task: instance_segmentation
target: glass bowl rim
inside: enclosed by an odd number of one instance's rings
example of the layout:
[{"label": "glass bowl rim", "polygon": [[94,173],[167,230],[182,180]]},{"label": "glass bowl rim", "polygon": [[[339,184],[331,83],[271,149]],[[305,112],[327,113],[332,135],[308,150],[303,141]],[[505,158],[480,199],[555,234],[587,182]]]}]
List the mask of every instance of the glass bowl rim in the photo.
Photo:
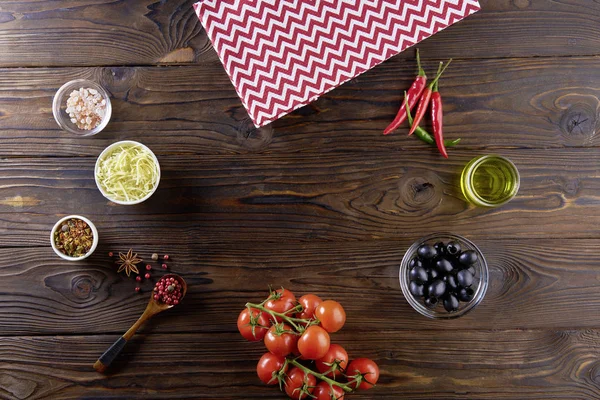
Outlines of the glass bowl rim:
[{"label": "glass bowl rim", "polygon": [[[511,201],[517,194],[520,188],[520,174],[514,162],[506,157],[496,154],[488,154],[474,157],[466,165],[461,174],[461,183],[469,187],[479,205],[486,207],[499,207]],[[467,175],[473,172],[484,162],[490,158],[496,158],[502,160],[512,169],[516,177],[516,183],[510,194],[502,202],[496,203],[491,203],[480,196],[473,188],[472,179],[466,179]]]},{"label": "glass bowl rim", "polygon": [[[53,97],[52,108],[54,119],[61,129],[81,137],[92,136],[104,130],[110,121],[112,114],[112,106],[109,92],[97,82],[86,79],[76,79],[67,82],[60,87]],[[77,86],[82,87],[87,86],[98,90],[106,101],[106,110],[105,115],[100,125],[88,131],[88,130],[77,129],[70,125],[70,119],[67,123],[67,115],[62,113],[61,107],[63,102],[68,94],[67,92],[76,88]]]},{"label": "glass bowl rim", "polygon": [[[399,271],[399,279],[402,292],[408,303],[419,313],[429,318],[436,319],[453,319],[461,317],[474,309],[483,299],[487,291],[489,283],[489,271],[486,259],[478,246],[468,239],[462,236],[445,232],[441,232],[428,235],[417,240],[407,249],[402,259]],[[471,301],[467,302],[463,308],[456,312],[451,313],[447,312],[438,312],[428,308],[415,298],[409,291],[408,266],[409,261],[413,258],[418,247],[423,244],[438,239],[447,239],[449,238],[467,244],[476,252],[479,258],[479,284]]]}]

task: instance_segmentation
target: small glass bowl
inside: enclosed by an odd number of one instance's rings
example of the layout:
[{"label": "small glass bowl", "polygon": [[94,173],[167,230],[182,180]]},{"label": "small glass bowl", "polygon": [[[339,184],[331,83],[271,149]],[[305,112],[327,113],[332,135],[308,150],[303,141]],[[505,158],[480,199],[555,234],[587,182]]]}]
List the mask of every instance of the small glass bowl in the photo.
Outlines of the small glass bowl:
[{"label": "small glass bowl", "polygon": [[[62,258],[68,261],[79,261],[84,259],[88,257],[96,250],[99,240],[98,231],[94,224],[88,219],[82,216],[78,215],[69,215],[57,221],[51,231],[50,235],[50,239],[52,248],[57,255]],[[56,246],[54,239],[54,234],[56,230],[60,227],[63,222],[70,219],[78,219],[84,221],[91,229],[93,233],[93,241],[92,246],[88,252],[84,255],[79,257],[71,257],[61,252]]]},{"label": "small glass bowl", "polygon": [[[112,108],[109,94],[105,89],[95,82],[83,79],[79,79],[65,83],[57,92],[54,97],[52,107],[53,115],[58,125],[64,130],[79,136],[91,136],[100,132],[106,127],[110,120],[112,112]],[[106,101],[106,109],[104,117],[101,123],[93,129],[89,130],[84,130],[77,127],[71,120],[70,116],[66,113],[67,101],[72,91],[81,89],[79,88],[92,88],[98,91]]]},{"label": "small glass bowl", "polygon": [[[94,170],[94,175],[96,184],[99,190],[105,198],[117,204],[124,205],[133,205],[141,203],[145,201],[153,195],[159,186],[161,177],[161,170],[159,162],[156,156],[151,149],[139,142],[128,140],[115,142],[103,150],[97,159]],[[157,166],[158,172],[157,180],[152,190],[147,195],[140,199],[128,201],[122,200],[118,200],[111,198],[109,194],[103,189],[97,177],[98,175],[98,170],[103,159],[112,153],[114,149],[123,145],[128,146],[138,146],[146,150],[152,157]]]},{"label": "small glass bowl", "polygon": [[[461,236],[447,233],[436,233],[420,239],[414,243],[406,252],[401,262],[399,273],[400,286],[404,296],[410,305],[421,314],[427,317],[435,319],[451,319],[461,317],[477,306],[482,300],[488,288],[489,273],[487,264],[483,255],[477,246],[469,240]],[[460,301],[458,310],[454,312],[447,312],[444,308],[440,301],[435,308],[430,308],[425,305],[422,298],[417,298],[410,292],[409,287],[410,280],[409,275],[410,270],[409,263],[417,254],[417,250],[421,245],[428,244],[433,245],[441,241],[446,244],[451,241],[458,242],[463,250],[471,250],[475,251],[478,257],[478,261],[473,265],[476,271],[471,288],[474,292],[473,298],[468,302],[464,302]]]}]

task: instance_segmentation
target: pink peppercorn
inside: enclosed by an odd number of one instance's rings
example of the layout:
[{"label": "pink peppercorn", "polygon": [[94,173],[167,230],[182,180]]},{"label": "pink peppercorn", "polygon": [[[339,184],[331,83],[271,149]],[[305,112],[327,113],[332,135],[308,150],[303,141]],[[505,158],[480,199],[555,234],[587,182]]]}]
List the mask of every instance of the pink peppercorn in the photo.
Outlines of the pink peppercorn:
[{"label": "pink peppercorn", "polygon": [[141,282],[142,281],[142,277],[138,275],[137,277],[136,275],[136,281]]},{"label": "pink peppercorn", "polygon": [[146,279],[150,279],[151,276],[150,273],[146,273],[145,276]]},{"label": "pink peppercorn", "polygon": [[159,295],[154,295],[154,300],[159,300],[160,296],[159,298]]},{"label": "pink peppercorn", "polygon": [[146,265],[146,270],[151,270],[152,268],[153,267],[149,264]]},{"label": "pink peppercorn", "polygon": [[136,287],[135,290],[136,292],[140,292],[141,288],[140,287]]},{"label": "pink peppercorn", "polygon": [[169,255],[164,255],[163,258],[165,260],[169,260],[170,256],[169,258]]},{"label": "pink peppercorn", "polygon": [[113,252],[110,252],[108,253],[109,257],[113,257]]},{"label": "pink peppercorn", "polygon": [[167,269],[168,267],[166,266],[168,265],[163,263],[162,266],[163,269]]}]

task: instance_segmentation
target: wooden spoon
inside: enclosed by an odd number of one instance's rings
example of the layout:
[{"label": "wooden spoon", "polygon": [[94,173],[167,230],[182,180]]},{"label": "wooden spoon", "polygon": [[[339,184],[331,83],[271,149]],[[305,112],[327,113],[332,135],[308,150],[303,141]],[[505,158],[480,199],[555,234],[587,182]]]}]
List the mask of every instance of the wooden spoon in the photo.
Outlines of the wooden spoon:
[{"label": "wooden spoon", "polygon": [[[108,366],[112,363],[123,349],[128,340],[130,340],[141,325],[153,316],[167,309],[174,307],[174,305],[170,305],[158,301],[154,299],[154,292],[152,292],[150,300],[145,310],[138,320],[133,324],[129,330],[104,352],[100,358],[93,365],[94,369],[100,372],[104,372]],[[187,285],[183,278],[175,274],[169,274],[162,276],[168,278],[173,277],[182,284],[182,294],[180,301],[183,299],[187,291]]]}]

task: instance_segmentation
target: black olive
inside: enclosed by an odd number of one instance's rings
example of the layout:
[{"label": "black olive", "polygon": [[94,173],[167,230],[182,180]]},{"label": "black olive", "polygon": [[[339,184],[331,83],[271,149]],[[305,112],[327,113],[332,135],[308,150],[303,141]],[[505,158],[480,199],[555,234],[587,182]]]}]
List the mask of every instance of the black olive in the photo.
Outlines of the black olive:
[{"label": "black olive", "polygon": [[424,288],[424,286],[419,284],[414,281],[411,281],[409,285],[409,290],[413,296],[419,297],[423,297],[424,293],[423,294]]},{"label": "black olive", "polygon": [[466,302],[470,301],[473,299],[474,293],[473,289],[469,288],[461,288],[458,293],[458,297],[461,301]]},{"label": "black olive", "polygon": [[463,252],[462,252],[459,257],[459,262],[464,265],[471,265],[477,262],[478,258],[476,252],[472,250],[467,250]]},{"label": "black olive", "polygon": [[434,244],[434,248],[437,250],[438,254],[445,254],[446,250],[446,247],[444,243],[444,242],[441,242],[441,241]]},{"label": "black olive", "polygon": [[449,294],[451,295],[446,296],[443,302],[444,307],[448,312],[452,312],[457,310],[459,306],[459,302],[457,298],[453,295]]},{"label": "black olive", "polygon": [[436,249],[431,245],[422,245],[417,249],[417,253],[420,258],[427,260],[432,259],[436,257],[438,253]]},{"label": "black olive", "polygon": [[461,247],[459,243],[452,241],[453,242],[449,242],[446,247],[446,250],[448,254],[454,256],[458,255],[461,251]]},{"label": "black olive", "polygon": [[435,308],[438,302],[438,299],[434,297],[427,297],[424,301],[425,306],[429,307],[430,308]]},{"label": "black olive", "polygon": [[441,273],[447,273],[452,272],[454,268],[451,262],[443,258],[439,259],[436,263],[436,269]]},{"label": "black olive", "polygon": [[469,271],[474,277],[476,273],[475,267],[473,266],[470,267],[466,270]]},{"label": "black olive", "polygon": [[445,281],[447,285],[447,290],[451,292],[455,292],[458,288],[458,285],[457,280],[455,276],[451,274],[450,274],[445,277]]},{"label": "black olive", "polygon": [[415,281],[420,284],[427,282],[428,278],[428,275],[426,270],[422,267],[417,267],[412,269],[409,273],[409,277],[411,281]]},{"label": "black olive", "polygon": [[430,268],[431,269],[427,269],[429,281],[432,281],[436,279],[439,275],[438,271],[436,269]]},{"label": "black olive", "polygon": [[457,273],[457,281],[460,286],[465,288],[470,287],[473,283],[474,278],[472,274],[467,270],[462,270]]},{"label": "black olive", "polygon": [[416,257],[415,257],[410,260],[408,265],[411,269],[419,266],[420,267],[424,266],[423,265],[421,261]]},{"label": "black olive", "polygon": [[443,281],[438,279],[438,280],[433,281],[428,287],[427,292],[430,297],[439,297],[443,296],[446,290],[446,283]]}]

